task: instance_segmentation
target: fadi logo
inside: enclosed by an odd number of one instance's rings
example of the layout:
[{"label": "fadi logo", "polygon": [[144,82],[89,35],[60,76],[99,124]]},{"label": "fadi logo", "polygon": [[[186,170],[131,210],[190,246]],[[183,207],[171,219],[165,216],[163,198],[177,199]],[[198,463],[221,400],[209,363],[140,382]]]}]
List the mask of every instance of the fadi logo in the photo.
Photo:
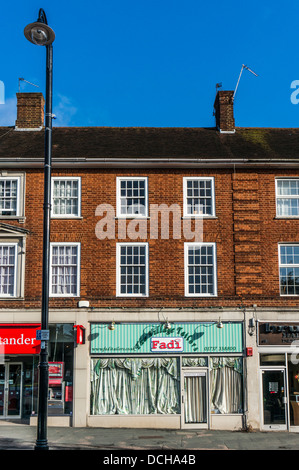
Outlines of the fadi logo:
[{"label": "fadi logo", "polygon": [[3,81],[0,80],[0,104],[4,104],[5,102],[5,98],[4,85]]},{"label": "fadi logo", "polygon": [[166,337],[160,338],[151,338],[151,351],[154,352],[158,352],[167,350],[167,351],[171,350],[182,351],[184,350],[183,345],[183,338],[179,337],[175,337],[175,338],[171,337],[165,338]]}]

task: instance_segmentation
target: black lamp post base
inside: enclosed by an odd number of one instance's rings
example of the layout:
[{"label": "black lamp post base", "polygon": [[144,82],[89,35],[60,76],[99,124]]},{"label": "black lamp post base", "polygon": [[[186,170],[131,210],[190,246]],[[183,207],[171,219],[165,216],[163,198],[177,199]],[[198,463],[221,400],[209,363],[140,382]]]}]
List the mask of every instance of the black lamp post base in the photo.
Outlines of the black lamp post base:
[{"label": "black lamp post base", "polygon": [[37,440],[36,443],[35,450],[49,450],[48,443],[46,439],[44,440]]}]

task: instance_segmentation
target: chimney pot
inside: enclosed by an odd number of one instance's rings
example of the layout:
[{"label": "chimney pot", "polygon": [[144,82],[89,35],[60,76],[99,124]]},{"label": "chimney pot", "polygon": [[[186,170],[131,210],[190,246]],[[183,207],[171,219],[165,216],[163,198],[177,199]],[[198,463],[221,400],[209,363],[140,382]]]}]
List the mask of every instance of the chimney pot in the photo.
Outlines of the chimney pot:
[{"label": "chimney pot", "polygon": [[216,126],[220,132],[225,133],[235,133],[234,106],[234,101],[233,99],[234,91],[218,90],[215,101],[214,106],[216,121]]},{"label": "chimney pot", "polygon": [[44,109],[45,101],[42,93],[17,93],[17,119],[15,125],[15,130],[41,130],[44,125]]}]

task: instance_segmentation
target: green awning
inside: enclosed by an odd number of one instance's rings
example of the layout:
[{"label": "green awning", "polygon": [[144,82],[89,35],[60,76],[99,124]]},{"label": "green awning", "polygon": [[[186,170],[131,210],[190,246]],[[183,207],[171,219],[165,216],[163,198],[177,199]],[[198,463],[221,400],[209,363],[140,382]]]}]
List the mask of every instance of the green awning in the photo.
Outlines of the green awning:
[{"label": "green awning", "polygon": [[243,325],[239,322],[231,322],[223,323],[223,328],[218,328],[216,322],[195,323],[171,323],[171,329],[166,329],[164,323],[116,323],[114,331],[109,329],[110,324],[104,323],[95,323],[91,324],[91,337],[90,335],[91,354],[148,354],[152,355],[161,354],[178,354],[191,353],[195,354],[232,353],[243,353]]}]

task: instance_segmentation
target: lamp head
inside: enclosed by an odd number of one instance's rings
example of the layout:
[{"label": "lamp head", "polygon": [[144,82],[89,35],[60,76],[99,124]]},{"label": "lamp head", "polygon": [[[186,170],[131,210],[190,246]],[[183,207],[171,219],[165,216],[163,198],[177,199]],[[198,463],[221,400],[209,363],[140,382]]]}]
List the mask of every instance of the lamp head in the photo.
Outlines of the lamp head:
[{"label": "lamp head", "polygon": [[44,10],[40,9],[39,13],[39,17],[37,21],[29,24],[25,27],[24,32],[25,37],[32,43],[37,45],[46,46],[52,44],[55,39],[55,34],[53,30],[48,26],[46,16]]}]

